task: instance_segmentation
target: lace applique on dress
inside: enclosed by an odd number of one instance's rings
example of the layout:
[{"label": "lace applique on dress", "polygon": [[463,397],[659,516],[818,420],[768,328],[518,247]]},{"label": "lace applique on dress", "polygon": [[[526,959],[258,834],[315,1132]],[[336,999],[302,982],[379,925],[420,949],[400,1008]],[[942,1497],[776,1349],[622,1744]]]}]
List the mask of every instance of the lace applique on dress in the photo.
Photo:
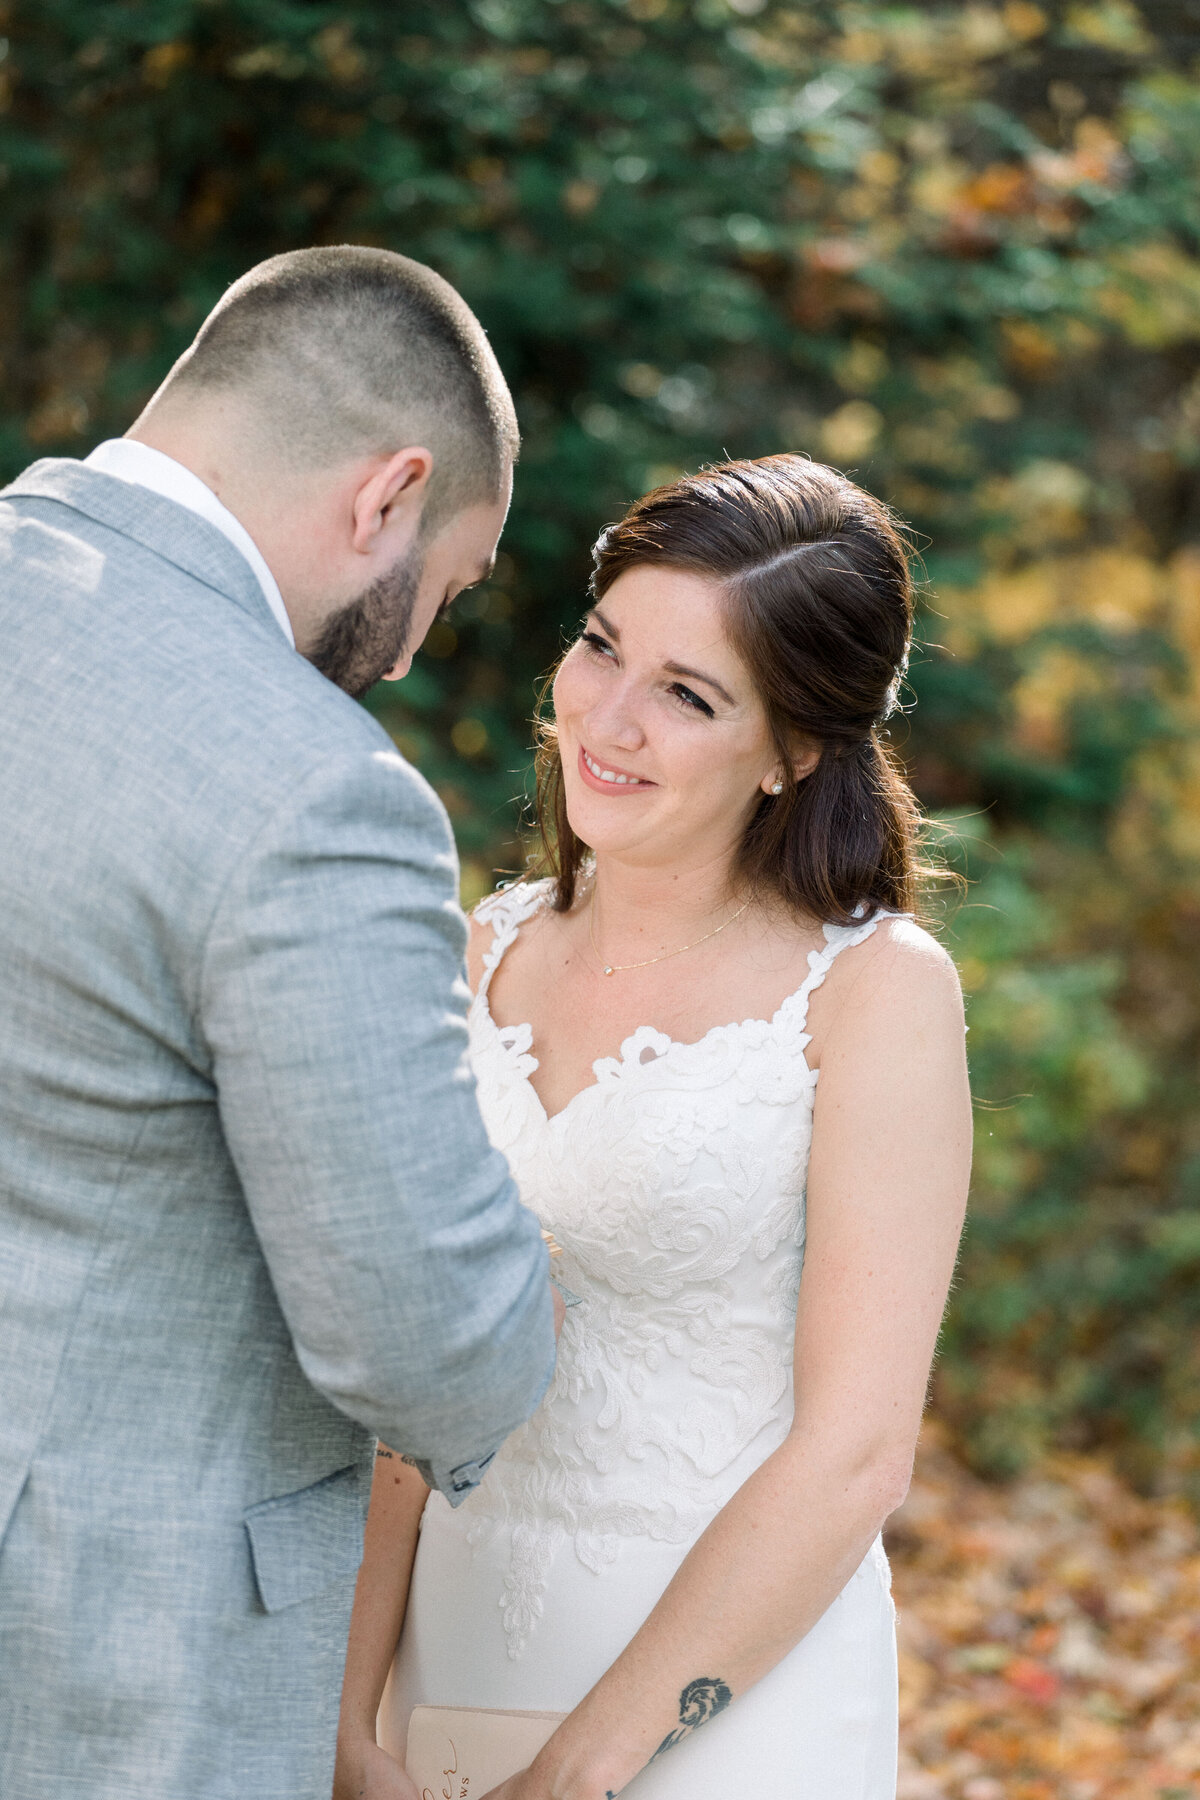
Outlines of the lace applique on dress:
[{"label": "lace applique on dress", "polygon": [[792,1346],[804,1241],[804,1197],[817,1075],[806,1062],[808,1001],[840,952],[870,935],[879,921],[825,929],[825,946],[809,955],[809,976],[772,1018],[715,1027],[696,1043],[680,1043],[643,1026],[594,1067],[595,1082],[549,1119],[528,1080],[537,1067],[529,1025],[496,1026],[487,1000],[492,976],[521,927],[549,898],[550,883],[512,886],[485,901],[476,914],[494,927],[471,1017],[472,1056],[488,1131],[508,1156],[524,1200],[562,1245],[561,1277],[584,1303],[567,1311],[554,1378],[536,1413],[501,1446],[483,1483],[454,1515],[474,1543],[507,1536],[507,1569],[500,1605],[510,1657],[517,1657],[537,1623],[554,1555],[567,1546],[590,1570],[604,1569],[624,1536],[690,1543],[787,1433],[792,1413]]}]

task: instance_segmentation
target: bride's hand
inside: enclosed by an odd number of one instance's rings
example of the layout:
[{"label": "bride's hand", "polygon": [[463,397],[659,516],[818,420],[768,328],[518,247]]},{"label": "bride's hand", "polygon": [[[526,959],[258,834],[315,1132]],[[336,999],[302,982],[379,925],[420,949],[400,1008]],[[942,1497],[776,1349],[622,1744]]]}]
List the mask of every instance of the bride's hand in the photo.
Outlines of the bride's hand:
[{"label": "bride's hand", "polygon": [[339,1743],[335,1772],[332,1800],[421,1800],[421,1795],[415,1784],[396,1761],[374,1742],[365,1742],[350,1749]]}]

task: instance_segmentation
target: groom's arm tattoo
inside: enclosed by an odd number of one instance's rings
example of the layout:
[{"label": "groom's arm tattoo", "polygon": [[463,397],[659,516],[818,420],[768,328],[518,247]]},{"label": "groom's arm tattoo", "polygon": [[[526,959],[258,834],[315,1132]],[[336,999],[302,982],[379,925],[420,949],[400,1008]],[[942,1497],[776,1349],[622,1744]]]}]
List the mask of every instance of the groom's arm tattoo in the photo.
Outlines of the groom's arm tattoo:
[{"label": "groom's arm tattoo", "polygon": [[419,1460],[413,1455],[408,1453],[396,1453],[381,1442],[377,1442],[375,1456],[377,1460],[398,1460],[403,1464],[420,1469]]},{"label": "groom's arm tattoo", "polygon": [[681,1693],[679,1705],[679,1725],[668,1734],[650,1759],[651,1764],[668,1750],[729,1705],[732,1697],[731,1690],[721,1678],[701,1677],[690,1682]]}]

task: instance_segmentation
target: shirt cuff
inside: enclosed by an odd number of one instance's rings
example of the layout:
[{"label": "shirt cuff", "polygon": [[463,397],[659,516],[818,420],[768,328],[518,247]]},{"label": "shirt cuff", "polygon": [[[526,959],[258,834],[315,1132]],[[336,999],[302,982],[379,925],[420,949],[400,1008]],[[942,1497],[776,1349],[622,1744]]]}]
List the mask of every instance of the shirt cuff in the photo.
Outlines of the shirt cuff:
[{"label": "shirt cuff", "polygon": [[484,1474],[497,1452],[493,1451],[488,1455],[460,1465],[448,1472],[435,1470],[430,1464],[414,1457],[405,1457],[404,1460],[412,1464],[429,1487],[442,1493],[453,1508],[459,1506],[470,1492],[480,1485]]}]

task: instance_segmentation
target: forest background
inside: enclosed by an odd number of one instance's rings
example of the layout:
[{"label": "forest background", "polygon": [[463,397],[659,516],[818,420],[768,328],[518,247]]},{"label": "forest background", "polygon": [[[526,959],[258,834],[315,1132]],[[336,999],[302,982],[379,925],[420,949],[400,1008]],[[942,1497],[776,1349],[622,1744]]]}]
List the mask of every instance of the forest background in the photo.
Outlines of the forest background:
[{"label": "forest background", "polygon": [[459,287],[486,323],[515,393],[526,442],[496,579],[437,627],[409,679],[369,703],[446,801],[461,841],[469,900],[521,861],[516,797],[525,792],[534,686],[581,613],[594,533],[648,486],[714,458],[796,449],[835,463],[886,497],[912,525],[925,554],[921,640],[894,738],[970,885],[941,921],[967,987],[979,1126],[973,1213],[934,1388],[937,1416],[979,1472],[1012,1476],[1052,1452],[1104,1448],[1137,1484],[1200,1494],[1200,961],[1200,6],[1193,0],[901,5],[760,0],[216,0],[12,0],[0,5],[0,476],[121,432],[229,281],[261,257],[309,242],[384,244],[430,262]]}]

